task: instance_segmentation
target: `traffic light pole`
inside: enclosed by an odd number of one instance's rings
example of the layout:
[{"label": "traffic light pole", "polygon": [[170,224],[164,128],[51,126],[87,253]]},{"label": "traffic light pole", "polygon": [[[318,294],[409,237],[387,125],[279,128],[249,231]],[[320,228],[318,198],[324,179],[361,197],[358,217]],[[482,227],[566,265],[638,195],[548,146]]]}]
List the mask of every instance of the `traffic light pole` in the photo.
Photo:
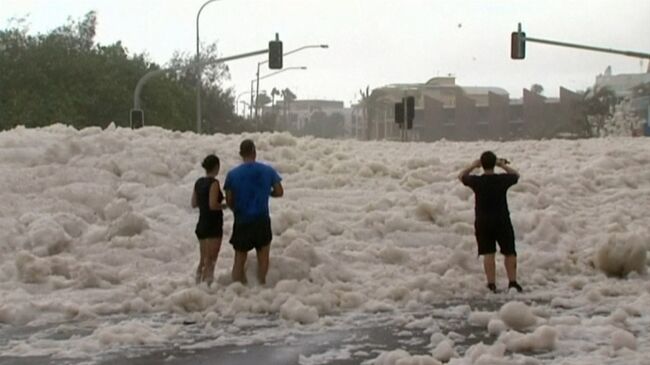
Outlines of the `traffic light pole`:
[{"label": "traffic light pole", "polygon": [[400,123],[400,128],[402,128],[402,142],[406,142],[407,137],[406,133],[406,119],[407,121],[406,112],[406,97],[405,95],[402,99],[402,105],[404,105],[404,120],[403,118],[401,125]]},{"label": "traffic light pole", "polygon": [[[415,100],[414,96],[404,96],[399,103],[394,103],[394,112],[395,122],[400,130],[400,141],[405,142],[409,140],[408,129],[412,129],[412,123],[414,119],[415,115]],[[385,134],[384,138],[386,138],[388,133],[386,126],[384,127]],[[404,95],[408,95],[406,91],[405,91]]]},{"label": "traffic light pole", "polygon": [[140,96],[142,89],[148,80],[158,75],[168,72],[179,71],[183,71],[194,68],[199,67],[203,68],[204,66],[221,63],[228,61],[250,57],[262,54],[268,53],[268,49],[261,50],[245,53],[227,57],[220,58],[210,61],[203,62],[198,64],[192,64],[187,66],[170,68],[151,71],[140,78],[136,86],[134,93],[134,103],[133,110],[137,111],[141,111],[141,101]]},{"label": "traffic light pole", "polygon": [[[322,44],[318,45],[309,45],[300,47],[287,52],[286,53],[282,53],[282,57],[284,57],[303,50],[311,48],[329,48],[328,44]],[[256,79],[256,87],[254,96],[255,100],[259,97],[259,84],[260,70],[260,66],[264,64],[269,63],[269,59],[257,62]],[[255,120],[258,116],[258,112],[257,105],[255,105]],[[251,96],[251,107],[253,104],[253,96]]]},{"label": "traffic light pole", "polygon": [[521,22],[520,24],[519,22],[517,31],[512,33],[511,56],[514,59],[521,59],[525,58],[525,42],[532,42],[558,46],[592,51],[615,54],[644,59],[650,59],[650,54],[646,53],[631,51],[626,51],[607,48],[589,46],[585,45],[564,42],[528,37],[522,30]]},{"label": "traffic light pole", "polygon": [[577,44],[548,40],[529,37],[523,36],[524,41],[531,42],[540,43],[558,46],[574,48],[593,51],[609,53],[618,54],[633,57],[650,59],[650,54],[638,52],[618,50]]},{"label": "traffic light pole", "polygon": [[[260,64],[262,64],[258,62],[257,64],[256,81],[255,96],[256,100],[255,101],[257,102],[257,98],[259,97],[259,91],[260,71]],[[254,108],[255,112],[255,116],[254,117],[256,121],[258,117],[258,107],[257,103],[256,103]],[[253,87],[251,82],[251,92],[253,91]]]}]

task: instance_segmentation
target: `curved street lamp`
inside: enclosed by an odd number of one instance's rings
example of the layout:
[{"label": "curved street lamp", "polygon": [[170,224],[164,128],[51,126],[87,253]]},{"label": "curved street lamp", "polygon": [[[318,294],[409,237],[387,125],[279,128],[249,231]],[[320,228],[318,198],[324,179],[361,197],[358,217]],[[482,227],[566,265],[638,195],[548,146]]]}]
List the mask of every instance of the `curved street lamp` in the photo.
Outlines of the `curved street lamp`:
[{"label": "curved street lamp", "polygon": [[[235,100],[235,108],[237,111],[238,104],[239,106],[239,101],[240,97],[244,95],[249,94],[252,92],[250,91],[246,91],[244,92],[243,92],[238,95],[237,96]],[[248,104],[247,102],[246,104]]]},{"label": "curved street lamp", "polygon": [[201,80],[202,68],[200,62],[200,50],[199,27],[199,23],[200,15],[203,9],[209,4],[221,0],[208,0],[201,6],[197,13],[196,20],[196,75],[197,79],[196,90],[197,95],[196,108],[197,119],[196,123],[197,133],[201,133]]},{"label": "curved street lamp", "polygon": [[258,97],[259,95],[257,91],[255,94],[255,98],[253,101],[253,87],[255,82],[257,82],[257,86],[259,89],[259,80],[265,79],[287,71],[294,70],[305,70],[308,68],[305,66],[298,66],[294,67],[290,67],[284,68],[278,71],[259,77],[259,73],[256,78],[251,80],[251,103],[249,107],[251,108],[250,112],[252,112],[253,104],[255,104],[255,119],[257,119],[257,109],[258,111],[257,104]]},{"label": "curved street lamp", "polygon": [[[308,45],[297,48],[287,52],[283,53],[283,57],[301,51],[305,49],[314,48],[329,48],[328,44],[321,44],[319,45]],[[259,90],[260,68],[261,65],[270,62],[267,58],[266,60],[258,62],[257,67],[256,75],[257,83],[255,94],[255,101],[259,95]],[[255,104],[255,118],[257,118],[258,110]],[[253,90],[252,85],[250,90]],[[252,95],[251,98],[252,100]]]}]

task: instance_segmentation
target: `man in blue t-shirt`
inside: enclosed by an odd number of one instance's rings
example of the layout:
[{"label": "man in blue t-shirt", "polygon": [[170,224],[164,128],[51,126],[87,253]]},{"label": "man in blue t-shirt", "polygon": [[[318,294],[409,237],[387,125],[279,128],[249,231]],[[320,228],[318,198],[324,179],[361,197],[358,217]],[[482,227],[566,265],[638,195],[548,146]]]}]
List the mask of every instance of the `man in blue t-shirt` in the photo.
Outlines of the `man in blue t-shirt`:
[{"label": "man in blue t-shirt", "polygon": [[279,174],[270,166],[256,162],[256,151],[254,141],[247,139],[240,143],[240,155],[243,160],[242,164],[227,173],[224,187],[227,205],[234,211],[234,222],[230,242],[235,250],[235,256],[232,273],[233,280],[246,284],[246,278],[244,270],[248,252],[254,248],[256,251],[258,263],[258,281],[264,286],[269,266],[270,246],[272,238],[271,223],[269,209],[269,197],[282,197],[284,192]]}]

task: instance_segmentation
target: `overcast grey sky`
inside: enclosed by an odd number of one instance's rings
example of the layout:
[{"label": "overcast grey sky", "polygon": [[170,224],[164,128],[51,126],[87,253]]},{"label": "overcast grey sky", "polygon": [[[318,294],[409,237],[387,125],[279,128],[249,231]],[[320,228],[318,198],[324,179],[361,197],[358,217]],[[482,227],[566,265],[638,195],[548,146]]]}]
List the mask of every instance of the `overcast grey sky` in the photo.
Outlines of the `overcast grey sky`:
[{"label": "overcast grey sky", "polygon": [[[369,84],[371,88],[393,83],[424,82],[435,75],[455,74],[458,84],[468,86],[497,86],[505,88],[513,98],[521,97],[522,89],[534,83],[543,84],[547,96],[556,96],[560,85],[576,90],[592,86],[596,75],[612,64],[614,73],[634,73],[644,71],[648,63],[634,58],[528,43],[526,60],[514,61],[509,58],[509,36],[520,21],[529,36],[591,45],[650,53],[650,0],[446,0],[222,0],[208,5],[201,14],[200,35],[202,42],[218,41],[221,55],[226,56],[263,49],[278,31],[286,52],[305,45],[326,43],[331,47],[327,50],[308,49],[284,58],[285,67],[308,66],[307,71],[288,71],[262,81],[260,90],[289,87],[301,98],[318,98],[342,100],[347,103],[358,100],[358,90]],[[68,17],[79,18],[92,9],[98,12],[97,41],[105,45],[120,40],[132,52],[146,52],[154,62],[165,64],[176,50],[195,53],[195,15],[205,0],[0,0],[0,28],[6,28],[9,18],[28,16],[31,32],[45,32],[64,23]],[[232,78],[226,85],[235,88],[237,94],[249,90],[257,64],[264,56],[229,62]],[[264,68],[261,75],[271,72]]]}]

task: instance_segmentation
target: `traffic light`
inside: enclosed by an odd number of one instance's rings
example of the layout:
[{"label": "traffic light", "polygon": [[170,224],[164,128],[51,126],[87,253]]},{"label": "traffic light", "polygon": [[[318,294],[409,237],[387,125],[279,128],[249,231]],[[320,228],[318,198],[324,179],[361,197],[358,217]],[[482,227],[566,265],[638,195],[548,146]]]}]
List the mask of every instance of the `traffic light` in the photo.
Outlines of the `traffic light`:
[{"label": "traffic light", "polygon": [[404,104],[405,103],[401,102],[399,103],[395,103],[394,110],[395,123],[402,124],[404,123]]},{"label": "traffic light", "polygon": [[130,124],[132,129],[135,129],[140,128],[144,126],[144,114],[143,110],[137,109],[132,109],[130,112]]},{"label": "traffic light", "polygon": [[276,32],[276,40],[268,42],[270,43],[268,48],[269,52],[268,56],[269,66],[270,69],[282,69],[283,65],[283,48],[282,41],[280,41],[278,36]]},{"label": "traffic light", "polygon": [[406,111],[406,115],[407,129],[412,129],[413,125],[413,121],[415,116],[415,98],[412,96],[410,96],[405,98]]},{"label": "traffic light", "polygon": [[511,37],[511,59],[525,59],[525,33],[519,31],[517,32],[512,32]]}]

